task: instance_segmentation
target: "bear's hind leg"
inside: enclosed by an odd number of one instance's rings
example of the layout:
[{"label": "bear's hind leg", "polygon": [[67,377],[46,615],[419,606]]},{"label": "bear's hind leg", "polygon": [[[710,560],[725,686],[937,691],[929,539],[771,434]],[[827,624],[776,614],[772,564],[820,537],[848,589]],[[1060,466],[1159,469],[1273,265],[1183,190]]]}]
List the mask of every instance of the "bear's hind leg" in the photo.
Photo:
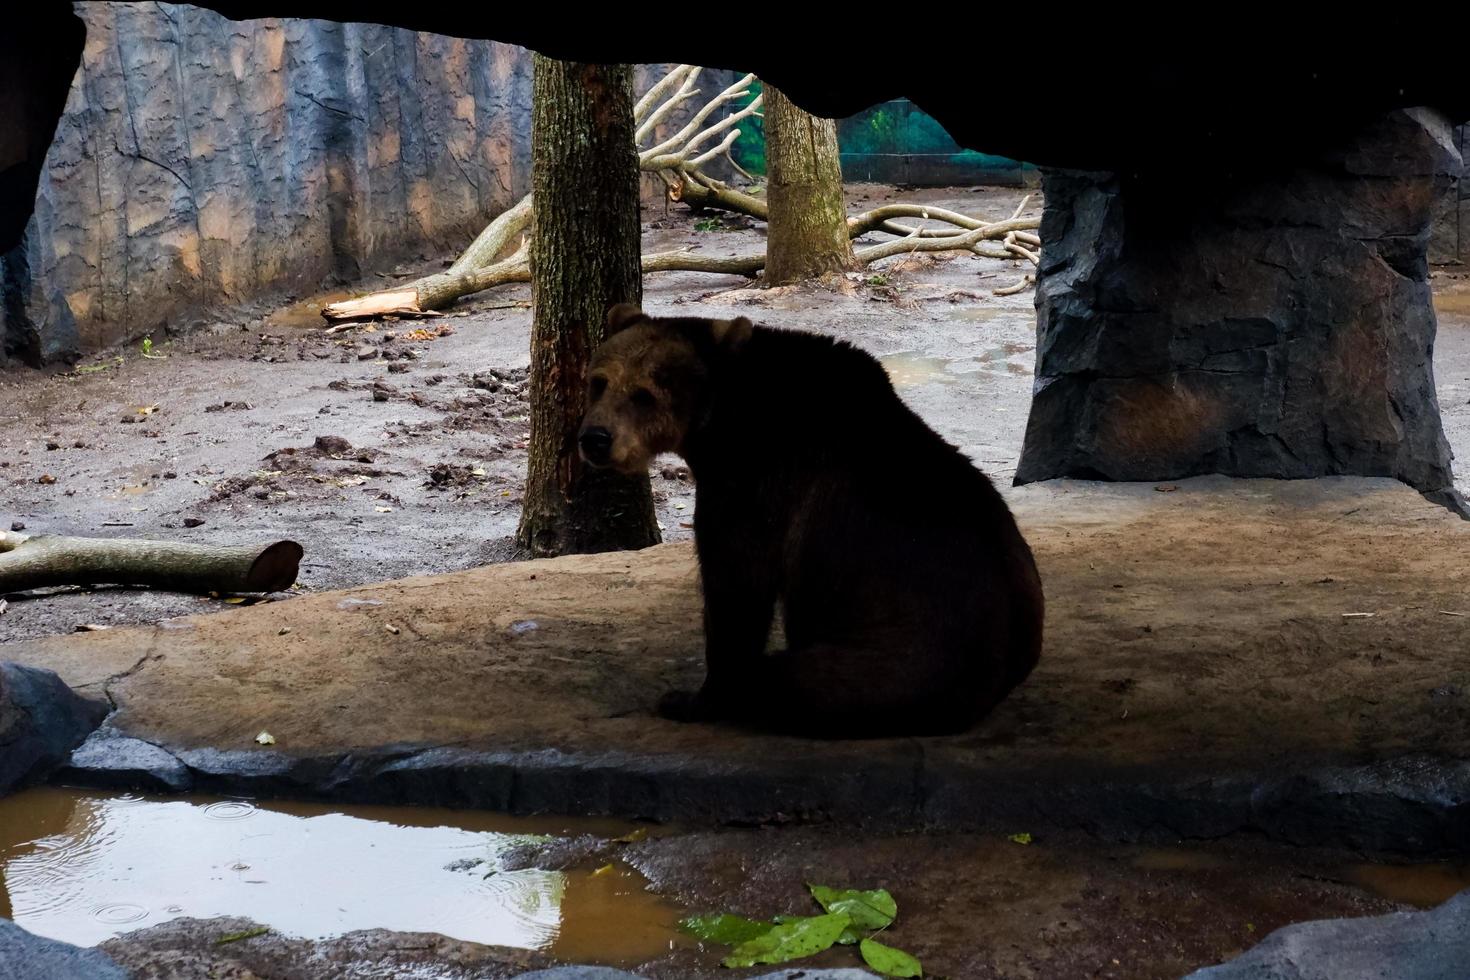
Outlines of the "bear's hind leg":
[{"label": "bear's hind leg", "polygon": [[986,693],[992,685],[952,669],[937,669],[918,657],[893,652],[819,644],[807,648],[779,652],[751,665],[756,670],[746,684],[747,697],[729,707],[731,718],[765,729],[818,737],[841,738],[952,734],[970,729],[995,703]]}]

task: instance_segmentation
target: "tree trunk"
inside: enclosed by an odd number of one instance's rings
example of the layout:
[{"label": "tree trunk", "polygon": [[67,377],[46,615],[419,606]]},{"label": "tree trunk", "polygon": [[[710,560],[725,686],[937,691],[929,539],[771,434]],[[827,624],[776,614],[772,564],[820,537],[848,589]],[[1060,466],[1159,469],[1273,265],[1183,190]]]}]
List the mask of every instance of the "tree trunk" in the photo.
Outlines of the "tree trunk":
[{"label": "tree trunk", "polygon": [[856,268],[848,233],[835,122],[810,115],[793,104],[779,91],[765,84],[764,127],[767,143],[767,196],[769,207],[766,284],[778,285]]},{"label": "tree trunk", "polygon": [[535,54],[532,122],[533,198],[541,202],[568,200],[568,206],[535,208],[530,255],[534,305],[530,381],[531,427],[527,483],[517,540],[520,547],[536,557],[645,547],[660,541],[647,474],[632,477],[583,467],[575,439],[585,407],[586,372],[591,352],[601,340],[606,312],[614,303],[641,301],[639,168],[634,136],[632,73],[630,66],[561,62]]}]

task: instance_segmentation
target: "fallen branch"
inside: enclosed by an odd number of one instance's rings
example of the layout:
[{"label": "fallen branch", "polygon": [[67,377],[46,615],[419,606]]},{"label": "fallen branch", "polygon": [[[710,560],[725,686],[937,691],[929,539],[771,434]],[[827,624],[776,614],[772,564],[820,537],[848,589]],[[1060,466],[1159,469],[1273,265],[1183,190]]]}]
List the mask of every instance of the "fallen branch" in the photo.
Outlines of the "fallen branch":
[{"label": "fallen branch", "polygon": [[1017,294],[1024,291],[1035,283],[1035,278],[1030,274],[1026,274],[1020,281],[1011,286],[998,289],[992,291],[992,295],[997,296],[1007,296]]},{"label": "fallen branch", "polygon": [[[729,151],[741,132],[738,123],[758,114],[764,97],[759,95],[735,112],[709,123],[718,109],[750,94],[755,75],[746,75],[710,99],[672,135],[647,148],[641,148],[677,108],[700,94],[696,87],[702,68],[679,64],[655,84],[634,105],[640,171],[657,175],[664,183],[668,200],[699,210],[721,210],[768,221],[768,202],[705,174],[701,166],[721,156],[734,163]],[[533,199],[528,195],[489,224],[446,271],[323,308],[322,316],[332,324],[386,316],[430,316],[460,298],[497,286],[531,281],[525,244],[507,259],[499,257],[528,230],[533,219]],[[898,237],[856,251],[856,257],[864,266],[897,253],[966,250],[989,259],[1039,261],[1039,219],[1020,217],[1030,200],[1027,196],[1008,220],[992,222],[943,208],[920,204],[888,204],[848,218],[850,238],[878,232]],[[756,276],[764,269],[765,256],[709,257],[682,250],[643,257],[643,272],[685,271]],[[946,227],[921,227],[898,219],[938,221]]]},{"label": "fallen branch", "polygon": [[284,540],[265,546],[226,547],[135,539],[108,539],[0,532],[0,593],[25,591],[50,586],[111,584],[148,587],[191,593],[259,593],[285,590],[295,583],[304,549],[294,541]]}]

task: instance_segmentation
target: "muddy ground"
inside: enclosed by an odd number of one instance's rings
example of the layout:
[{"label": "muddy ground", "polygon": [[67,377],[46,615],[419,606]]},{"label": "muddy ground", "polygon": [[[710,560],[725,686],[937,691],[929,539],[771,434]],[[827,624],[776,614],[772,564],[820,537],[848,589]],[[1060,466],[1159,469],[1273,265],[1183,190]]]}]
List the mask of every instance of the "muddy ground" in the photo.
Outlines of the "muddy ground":
[{"label": "muddy ground", "polygon": [[[529,287],[504,288],[467,301],[444,319],[383,324],[333,336],[323,333],[318,296],[268,311],[250,310],[179,338],[158,338],[149,358],[138,345],[89,359],[69,374],[17,371],[0,376],[0,528],[23,523],[27,532],[154,537],[215,543],[294,537],[307,549],[299,585],[307,591],[474,566],[512,556],[524,474],[527,413],[524,388],[530,328]],[[738,277],[669,273],[648,278],[644,304],[652,311],[719,316],[739,313],[780,325],[832,331],[892,360],[903,390],[942,433],[963,446],[1003,484],[1013,474],[1027,409],[1034,342],[1032,295],[992,298],[989,290],[1017,281],[1018,264],[970,256],[888,261],[833,288],[802,287],[765,294]],[[98,624],[147,622],[210,605],[184,596],[105,591],[16,602],[0,620],[0,642]],[[763,247],[763,230],[735,220],[701,232],[687,211],[645,212],[646,249],[689,247],[712,253],[744,253]],[[689,538],[694,489],[672,456],[655,472],[654,491],[665,541]],[[1007,217],[1021,200],[1018,191],[907,193],[988,217]],[[855,188],[853,207],[871,206],[899,195],[891,188]],[[336,436],[352,446],[331,442],[326,453],[312,449],[318,438]],[[400,279],[378,277],[363,288],[377,288]]]},{"label": "muddy ground", "polygon": [[[0,378],[0,528],[20,523],[29,532],[162,537],[220,543],[292,536],[307,548],[297,594],[472,567],[512,557],[525,457],[528,291],[519,287],[476,298],[447,317],[325,335],[310,298],[268,312],[246,311],[196,333],[93,358],[66,374],[19,371]],[[1039,837],[1030,845],[978,834],[855,835],[831,828],[783,828],[685,832],[645,843],[626,855],[661,894],[690,910],[732,909],[756,915],[807,911],[799,886],[814,877],[892,886],[906,912],[902,942],[949,977],[1168,977],[1228,957],[1285,922],[1331,915],[1358,915],[1437,900],[1466,883],[1463,866],[1403,872],[1362,871],[1360,855],[1311,851],[1239,837],[1178,852],[1102,843],[1072,830]],[[651,310],[715,316],[741,314],[777,325],[832,331],[883,357],[906,400],[1004,487],[1014,474],[1029,400],[1034,354],[1033,296],[992,297],[1025,271],[1011,263],[963,256],[889,262],[834,286],[761,292],[734,278],[675,274],[649,277],[644,304]],[[219,600],[114,590],[66,590],[41,597],[12,598],[0,621],[0,642],[67,633],[84,624],[119,625],[232,608]],[[1435,367],[1446,429],[1452,445],[1470,448],[1470,281],[1442,273],[1436,280],[1441,329]],[[646,248],[692,247],[734,255],[760,246],[761,231],[738,221],[704,231],[679,210],[645,213]],[[116,940],[109,948],[134,966],[181,949],[214,961],[250,962],[252,946],[215,946],[215,935],[162,928],[156,939]],[[338,943],[366,966],[418,949],[447,976],[491,954],[423,942],[417,948],[391,936],[377,943]],[[654,490],[666,541],[688,538],[694,490],[672,459],[655,471]],[[1314,537],[1326,565],[1345,555],[1395,568],[1413,561],[1393,535],[1334,541]],[[1186,624],[1189,610],[1160,607],[1163,586],[1109,596],[1108,616],[1137,612],[1150,638],[1162,623]],[[1010,215],[1021,192],[989,189],[902,194],[994,218]],[[653,976],[716,975],[716,955],[685,948],[643,962]],[[1326,575],[1320,603],[1293,578],[1294,614],[1341,618]],[[1266,569],[1228,589],[1278,604],[1284,585]],[[321,950],[299,949],[252,965],[268,976],[283,962],[320,963]],[[889,188],[854,188],[855,207],[899,196]],[[923,490],[880,468],[874,476],[922,502]],[[1282,667],[1305,677],[1318,667],[1305,662]],[[1120,588],[1103,569],[1095,586]]]},{"label": "muddy ground", "polygon": [[[474,297],[443,319],[387,323],[329,336],[316,313],[322,297],[244,311],[178,338],[157,337],[149,357],[139,345],[93,357],[66,374],[19,370],[0,376],[0,529],[20,525],[29,533],[154,537],[221,544],[292,537],[306,547],[299,592],[342,587],[390,578],[465,568],[513,557],[528,434],[525,386],[530,323],[529,288],[517,285]],[[995,298],[991,290],[1017,281],[1020,264],[969,256],[892,258],[835,286],[753,291],[738,277],[662,273],[645,281],[645,304],[651,311],[716,316],[743,314],[772,324],[833,332],[884,358],[906,400],[1004,487],[1013,477],[1024,431],[1034,365],[1033,293]],[[221,604],[175,595],[103,590],[12,601],[0,621],[0,642],[96,625],[140,623]],[[1470,283],[1441,275],[1441,330],[1435,365],[1446,428],[1453,446],[1470,446]],[[644,211],[645,249],[688,247],[720,255],[762,248],[764,229],[744,219],[701,222],[682,209]],[[989,218],[1008,217],[1024,192],[998,188],[909,191],[863,184],[849,189],[854,210],[897,199],[926,201]],[[676,458],[654,471],[655,501],[666,541],[689,538],[694,492]],[[436,266],[437,261],[373,279],[360,288],[379,288]],[[876,478],[893,480],[895,492],[923,494],[879,467]],[[1461,489],[1470,489],[1470,471],[1462,470]],[[1039,198],[1033,197],[1026,213],[1039,214]]]}]

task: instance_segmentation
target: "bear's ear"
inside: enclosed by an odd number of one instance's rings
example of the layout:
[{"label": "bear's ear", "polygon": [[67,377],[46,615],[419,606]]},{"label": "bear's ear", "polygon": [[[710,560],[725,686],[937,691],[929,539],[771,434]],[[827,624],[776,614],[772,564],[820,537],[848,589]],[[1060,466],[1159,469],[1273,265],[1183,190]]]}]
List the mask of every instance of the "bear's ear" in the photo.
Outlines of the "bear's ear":
[{"label": "bear's ear", "polygon": [[721,320],[713,321],[711,327],[711,335],[716,347],[729,351],[737,351],[749,340],[753,331],[753,323],[743,316],[732,320]]},{"label": "bear's ear", "polygon": [[605,323],[604,337],[609,337],[615,334],[641,319],[645,319],[645,315],[639,306],[631,303],[619,303],[609,309]]}]

